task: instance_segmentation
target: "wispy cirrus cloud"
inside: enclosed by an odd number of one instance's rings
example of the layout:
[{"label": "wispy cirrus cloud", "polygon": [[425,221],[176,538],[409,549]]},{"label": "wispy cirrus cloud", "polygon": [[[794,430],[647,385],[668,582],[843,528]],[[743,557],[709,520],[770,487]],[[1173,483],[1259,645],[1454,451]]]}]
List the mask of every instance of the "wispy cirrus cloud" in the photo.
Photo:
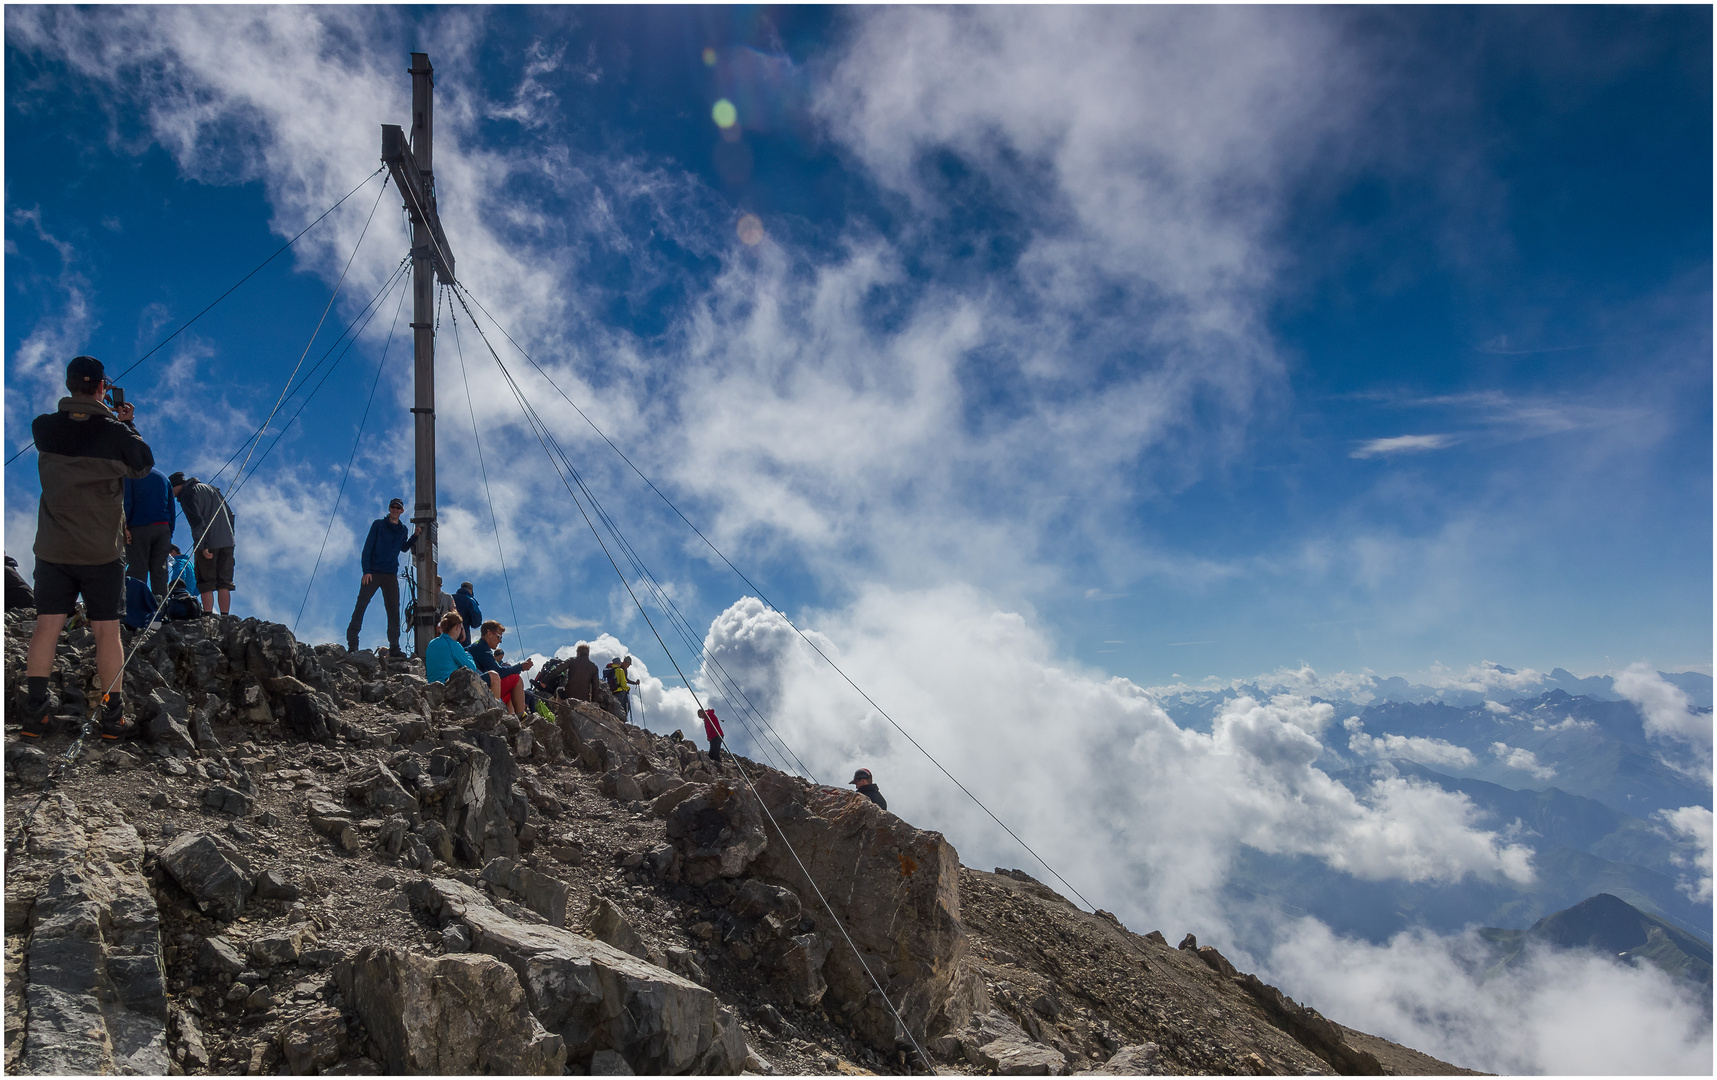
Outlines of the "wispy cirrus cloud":
[{"label": "wispy cirrus cloud", "polygon": [[1443,449],[1459,441],[1458,437],[1450,434],[1405,435],[1367,440],[1351,451],[1349,456],[1356,459],[1393,456],[1398,454],[1417,453]]}]

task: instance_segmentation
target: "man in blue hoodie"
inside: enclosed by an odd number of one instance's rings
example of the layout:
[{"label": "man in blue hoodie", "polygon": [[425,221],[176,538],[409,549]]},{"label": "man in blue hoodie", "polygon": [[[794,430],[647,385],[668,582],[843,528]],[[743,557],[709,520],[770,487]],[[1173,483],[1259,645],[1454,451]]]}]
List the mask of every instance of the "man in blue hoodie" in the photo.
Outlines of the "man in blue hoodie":
[{"label": "man in blue hoodie", "polygon": [[127,571],[130,576],[147,579],[158,603],[165,598],[168,578],[168,551],[176,526],[177,512],[167,477],[157,469],[151,469],[148,475],[139,480],[125,479],[123,497],[126,525]]},{"label": "man in blue hoodie", "polygon": [[484,621],[480,606],[474,595],[474,587],[472,582],[464,581],[452,597],[457,610],[461,616],[464,636],[460,639],[469,648],[472,643],[471,637]]},{"label": "man in blue hoodie", "polygon": [[382,592],[386,609],[390,655],[401,658],[405,655],[400,648],[398,557],[400,553],[411,550],[421,531],[421,526],[409,535],[401,519],[405,505],[401,499],[395,498],[390,502],[387,517],[373,521],[363,547],[361,558],[362,582],[356,605],[347,630],[347,648],[355,653],[359,647],[359,636],[367,607],[378,588]]}]

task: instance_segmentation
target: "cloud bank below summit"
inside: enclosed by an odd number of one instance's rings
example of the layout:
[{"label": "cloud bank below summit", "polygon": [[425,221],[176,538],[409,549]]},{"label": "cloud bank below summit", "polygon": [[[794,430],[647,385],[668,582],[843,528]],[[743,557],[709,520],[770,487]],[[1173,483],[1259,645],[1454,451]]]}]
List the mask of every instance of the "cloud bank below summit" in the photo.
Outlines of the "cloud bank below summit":
[{"label": "cloud bank below summit", "polygon": [[[1242,849],[1315,858],[1360,879],[1442,883],[1473,879],[1532,881],[1531,848],[1479,825],[1467,798],[1381,770],[1353,792],[1316,766],[1326,741],[1371,738],[1332,721],[1332,706],[1292,694],[1235,697],[1221,708],[1207,732],[1181,728],[1144,689],[1068,660],[1030,619],[998,609],[971,587],[952,585],[919,593],[871,588],[840,612],[807,615],[807,634],[908,733],[1066,878],[1060,882],[968,799],[909,740],[834,673],[780,616],[749,597],[715,618],[704,643],[709,655],[743,686],[746,698],[824,783],[839,784],[857,764],[874,770],[893,807],[916,824],[944,831],[970,866],[1016,866],[1116,913],[1135,930],[1193,931],[1341,1020],[1471,1067],[1504,1072],[1613,1071],[1619,1061],[1637,1060],[1634,1070],[1679,1072],[1711,1046],[1693,1003],[1661,973],[1580,957],[1539,956],[1525,971],[1486,981],[1472,962],[1477,946],[1462,936],[1409,932],[1380,945],[1337,936],[1320,922],[1255,907],[1236,909],[1222,891]],[[673,693],[650,679],[651,727],[683,726]],[[704,686],[735,736],[747,707]],[[1709,833],[1708,813],[1676,815],[1670,826]],[[1590,1026],[1604,1015],[1640,1018],[1636,1027]],[[1709,840],[1699,882],[1709,889]]]}]

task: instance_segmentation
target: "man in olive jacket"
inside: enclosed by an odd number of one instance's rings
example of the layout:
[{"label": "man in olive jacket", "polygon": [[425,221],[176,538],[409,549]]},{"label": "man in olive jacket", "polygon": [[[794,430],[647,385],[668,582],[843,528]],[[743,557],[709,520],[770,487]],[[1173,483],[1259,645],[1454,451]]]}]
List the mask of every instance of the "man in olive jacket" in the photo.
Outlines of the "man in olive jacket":
[{"label": "man in olive jacket", "polygon": [[66,383],[70,396],[60,399],[56,412],[36,417],[32,424],[42,492],[39,503],[34,572],[38,617],[27,655],[23,734],[34,739],[53,731],[55,707],[47,692],[59,636],[80,595],[95,638],[99,685],[98,717],[103,738],[126,738],[137,734],[136,720],[124,717],[121,678],[124,663],[118,624],[125,600],[125,513],[123,480],[145,478],[154,464],[153,453],[132,424],[134,409],[128,402],[111,411],[102,399],[110,386],[100,360],[80,355],[67,364]]}]

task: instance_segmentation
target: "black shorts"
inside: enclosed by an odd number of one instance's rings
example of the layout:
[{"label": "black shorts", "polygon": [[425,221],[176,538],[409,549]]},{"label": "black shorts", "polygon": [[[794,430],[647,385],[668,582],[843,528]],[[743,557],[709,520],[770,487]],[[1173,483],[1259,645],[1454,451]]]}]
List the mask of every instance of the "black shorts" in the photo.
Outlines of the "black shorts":
[{"label": "black shorts", "polygon": [[60,564],[37,560],[34,573],[38,615],[72,615],[79,594],[83,597],[86,617],[92,622],[116,621],[121,617],[125,598],[125,561],[121,559],[107,564],[85,565]]},{"label": "black shorts", "polygon": [[221,589],[234,590],[234,546],[211,549],[214,558],[205,558],[200,548],[196,553],[194,559],[198,593],[206,593]]}]

